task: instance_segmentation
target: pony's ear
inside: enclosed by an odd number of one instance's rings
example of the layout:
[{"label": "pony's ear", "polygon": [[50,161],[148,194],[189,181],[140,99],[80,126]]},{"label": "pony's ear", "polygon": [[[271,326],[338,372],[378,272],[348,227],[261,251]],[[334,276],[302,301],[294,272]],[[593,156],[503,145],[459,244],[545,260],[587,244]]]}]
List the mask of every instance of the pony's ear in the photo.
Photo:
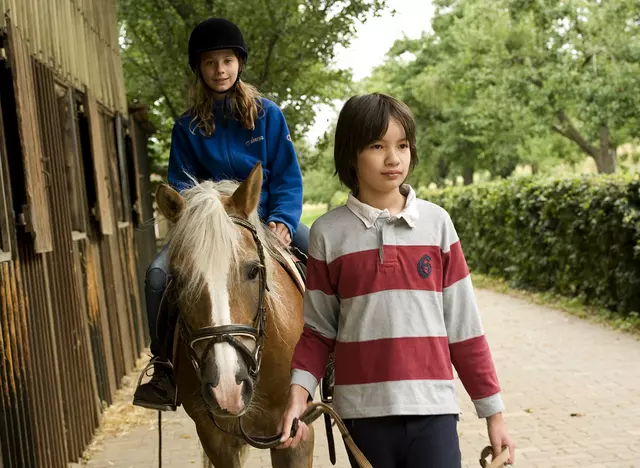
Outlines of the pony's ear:
[{"label": "pony's ear", "polygon": [[174,223],[178,220],[180,216],[186,208],[186,202],[182,196],[175,190],[166,184],[162,184],[156,191],[156,200],[160,211],[166,219]]},{"label": "pony's ear", "polygon": [[231,200],[235,211],[248,218],[257,208],[260,200],[263,178],[262,167],[259,161],[254,167],[249,175],[240,185],[232,195]]}]

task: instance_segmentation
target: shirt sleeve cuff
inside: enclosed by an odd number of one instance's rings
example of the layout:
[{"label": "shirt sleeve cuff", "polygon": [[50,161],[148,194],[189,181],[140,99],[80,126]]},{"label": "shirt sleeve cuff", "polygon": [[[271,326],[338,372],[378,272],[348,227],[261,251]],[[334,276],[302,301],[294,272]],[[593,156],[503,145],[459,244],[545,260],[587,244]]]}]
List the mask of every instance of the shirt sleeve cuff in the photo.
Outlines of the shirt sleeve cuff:
[{"label": "shirt sleeve cuff", "polygon": [[473,400],[478,418],[486,418],[493,415],[504,411],[505,407],[500,393],[497,393],[491,396],[477,400]]},{"label": "shirt sleeve cuff", "polygon": [[296,384],[301,386],[307,390],[313,400],[315,394],[318,383],[316,379],[312,374],[307,371],[298,369],[293,369],[291,379],[291,385]]}]

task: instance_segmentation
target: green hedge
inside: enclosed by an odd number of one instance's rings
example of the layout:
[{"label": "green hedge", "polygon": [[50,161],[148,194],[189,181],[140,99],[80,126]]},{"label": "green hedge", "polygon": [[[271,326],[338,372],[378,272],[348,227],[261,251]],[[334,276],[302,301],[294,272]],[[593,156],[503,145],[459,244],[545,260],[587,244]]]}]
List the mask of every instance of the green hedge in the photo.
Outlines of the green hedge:
[{"label": "green hedge", "polygon": [[517,287],[558,293],[569,296],[578,296],[588,303],[602,306],[625,315],[640,311],[640,178],[632,176],[605,176],[599,175],[557,179],[520,178],[463,187],[451,187],[436,191],[420,189],[418,195],[445,208],[450,214],[456,226],[470,269],[504,278]]}]

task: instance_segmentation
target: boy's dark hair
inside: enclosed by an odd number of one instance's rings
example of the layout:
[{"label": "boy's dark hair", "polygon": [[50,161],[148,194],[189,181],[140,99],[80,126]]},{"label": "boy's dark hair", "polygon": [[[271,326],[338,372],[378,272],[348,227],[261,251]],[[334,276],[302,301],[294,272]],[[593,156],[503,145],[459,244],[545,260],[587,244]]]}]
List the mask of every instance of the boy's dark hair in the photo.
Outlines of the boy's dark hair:
[{"label": "boy's dark hair", "polygon": [[390,119],[395,118],[404,128],[411,155],[409,173],[414,169],[418,161],[416,146],[416,136],[415,123],[412,112],[406,104],[388,95],[380,93],[373,93],[364,95],[351,97],[345,104],[340,112],[335,132],[334,159],[336,173],[343,184],[355,193],[358,193],[358,183],[356,170],[357,156],[365,147],[375,141],[382,139],[387,131]]}]

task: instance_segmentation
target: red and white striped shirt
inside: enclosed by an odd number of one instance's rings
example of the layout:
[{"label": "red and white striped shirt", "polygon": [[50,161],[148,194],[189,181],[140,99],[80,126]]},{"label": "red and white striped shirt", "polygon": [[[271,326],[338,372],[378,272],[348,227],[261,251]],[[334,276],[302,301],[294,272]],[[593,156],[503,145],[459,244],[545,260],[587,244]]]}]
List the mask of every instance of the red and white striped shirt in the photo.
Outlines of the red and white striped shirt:
[{"label": "red and white striped shirt", "polygon": [[311,228],[304,312],[305,326],[292,360],[292,383],[301,385],[313,395],[323,374],[331,351],[335,351],[335,382],[334,407],[343,418],[356,418],[401,415],[456,414],[460,412],[455,395],[453,366],[474,403],[478,417],[486,417],[504,410],[498,380],[477,307],[468,268],[453,224],[447,212],[435,204],[417,198],[411,186],[405,185],[401,188],[407,198],[404,210],[395,216],[362,203],[351,195],[346,205],[332,210],[317,220]]}]

